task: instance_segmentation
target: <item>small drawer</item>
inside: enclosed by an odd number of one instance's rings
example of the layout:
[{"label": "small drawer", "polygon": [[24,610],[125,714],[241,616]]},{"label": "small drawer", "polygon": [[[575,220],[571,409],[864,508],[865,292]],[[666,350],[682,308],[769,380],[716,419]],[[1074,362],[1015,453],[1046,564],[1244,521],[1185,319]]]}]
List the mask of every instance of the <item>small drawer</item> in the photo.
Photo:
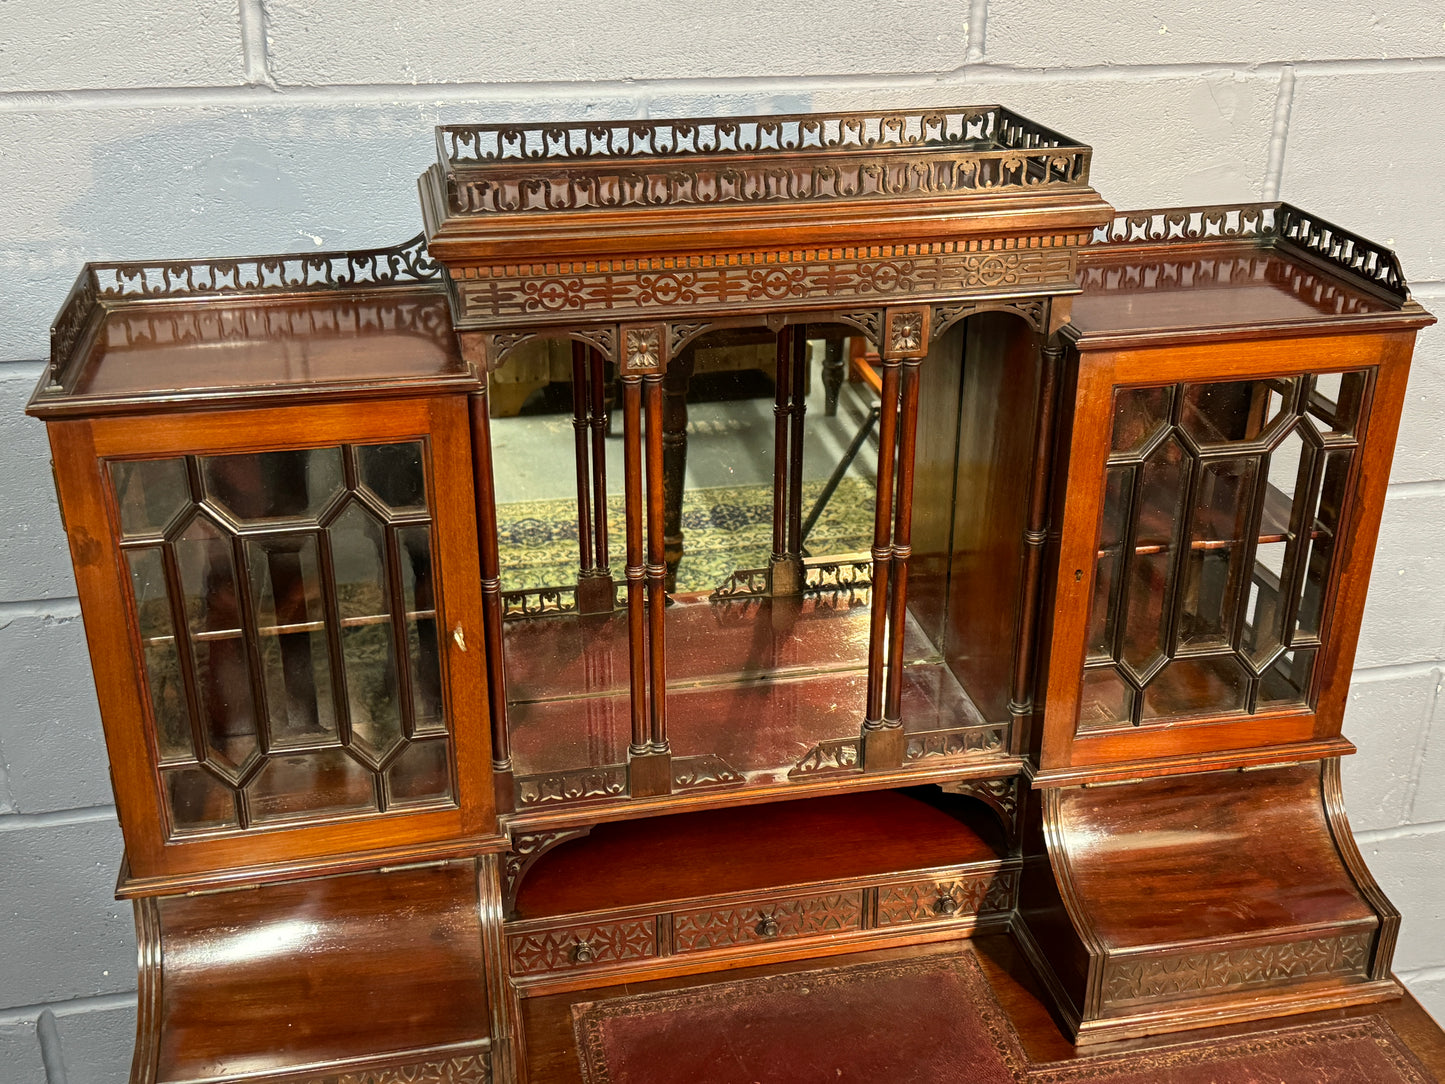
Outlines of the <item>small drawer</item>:
[{"label": "small drawer", "polygon": [[845,891],[809,896],[776,899],[697,910],[681,911],[673,913],[673,950],[678,954],[854,931],[862,929],[863,895],[862,891]]},{"label": "small drawer", "polygon": [[512,976],[522,976],[569,970],[651,958],[658,955],[656,918],[648,918],[609,923],[599,923],[511,934],[508,939]]},{"label": "small drawer", "polygon": [[1018,873],[1012,869],[999,869],[980,873],[884,883],[878,887],[876,926],[882,928],[929,921],[972,919],[990,913],[1007,912],[1015,905]]}]

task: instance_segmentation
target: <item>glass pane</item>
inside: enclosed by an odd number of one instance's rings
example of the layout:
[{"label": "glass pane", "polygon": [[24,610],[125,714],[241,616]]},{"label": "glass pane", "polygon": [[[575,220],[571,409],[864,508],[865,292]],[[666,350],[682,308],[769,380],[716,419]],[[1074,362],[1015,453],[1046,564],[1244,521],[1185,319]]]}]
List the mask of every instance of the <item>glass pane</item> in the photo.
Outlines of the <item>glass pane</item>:
[{"label": "glass pane", "polygon": [[426,505],[426,493],[422,446],[419,441],[384,445],[362,446],[357,449],[359,471],[362,482],[390,509],[397,512],[425,511]]},{"label": "glass pane", "polygon": [[1166,608],[1173,571],[1189,458],[1177,438],[1169,437],[1154,450],[1144,464],[1140,503],[1135,512],[1134,548],[1127,585],[1126,628],[1121,656],[1139,674],[1146,672],[1163,654],[1168,615]]},{"label": "glass pane", "polygon": [[[616,556],[620,540],[621,502],[599,508],[589,489],[586,504],[588,530],[580,531],[578,476],[591,479],[597,470],[621,485],[622,451],[620,436],[621,411],[607,416],[616,385],[601,358],[578,367],[570,340],[535,340],[516,349],[489,377],[490,425],[503,593],[563,590],[569,610],[577,604],[573,590],[585,568],[590,577],[609,567],[606,550]],[[599,547],[598,513],[619,528]],[[600,391],[602,401],[589,411],[593,390]],[[600,465],[592,456],[601,450]],[[537,595],[524,596],[535,604]]]},{"label": "glass pane", "polygon": [[1319,638],[1324,600],[1329,581],[1351,462],[1352,451],[1345,449],[1325,452],[1325,464],[1318,506],[1313,521],[1305,554],[1305,575],[1291,644]]},{"label": "glass pane", "polygon": [[234,827],[239,825],[234,792],[217,778],[200,768],[163,769],[162,775],[169,801],[173,829],[179,833],[217,828]]},{"label": "glass pane", "polygon": [[1204,447],[1225,443],[1258,440],[1282,414],[1298,382],[1297,378],[1286,381],[1238,381],[1185,385],[1179,426],[1198,445]]},{"label": "glass pane", "polygon": [[1232,656],[1216,657],[1188,657],[1176,659],[1169,663],[1145,689],[1141,717],[1144,722],[1166,717],[1235,712],[1244,710],[1247,704],[1248,680],[1245,671]]},{"label": "glass pane", "polygon": [[169,595],[164,573],[162,550],[157,548],[127,550],[126,556],[130,571],[158,748],[161,761],[192,760],[195,756],[191,738],[190,716],[178,647],[175,636]]},{"label": "glass pane", "polygon": [[338,602],[341,618],[341,641],[351,728],[351,746],[376,767],[402,739],[401,713],[383,526],[360,504],[353,500],[333,523],[330,536]]},{"label": "glass pane", "polygon": [[1327,440],[1353,435],[1359,419],[1361,406],[1367,386],[1368,374],[1364,371],[1352,371],[1345,373],[1320,374],[1314,377],[1308,407],[1309,414],[1318,420]]},{"label": "glass pane", "polygon": [[391,803],[406,804],[445,800],[452,796],[451,774],[447,743],[443,740],[412,741],[387,772]]},{"label": "glass pane", "polygon": [[175,544],[190,633],[208,762],[228,778],[239,780],[258,751],[253,696],[246,644],[241,629],[240,605],[231,542],[212,522],[198,515]]},{"label": "glass pane", "polygon": [[1116,391],[1112,448],[1115,454],[1139,453],[1168,421],[1175,389],[1171,386],[1152,388],[1123,388]]},{"label": "glass pane", "polygon": [[1118,570],[1122,562],[1123,533],[1129,514],[1128,502],[1131,498],[1135,467],[1114,466],[1107,469],[1094,593],[1090,617],[1088,649],[1091,656],[1107,657],[1112,655],[1116,623],[1116,596]]},{"label": "glass pane", "polygon": [[190,505],[189,485],[184,459],[172,459],[111,462],[110,470],[120,516],[123,537],[159,535],[181,509]]},{"label": "glass pane", "polygon": [[337,733],[316,535],[294,534],[262,543],[246,542],[247,559],[254,601],[270,728],[270,743],[276,745],[311,743],[335,737]]},{"label": "glass pane", "polygon": [[1084,673],[1079,722],[1080,731],[1131,724],[1136,690],[1111,667],[1086,669]]},{"label": "glass pane", "polygon": [[432,574],[432,558],[427,525],[396,529],[406,618],[408,657],[411,669],[412,715],[412,733],[445,731],[440,668],[438,628]]},{"label": "glass pane", "polygon": [[322,510],[343,485],[342,452],[338,447],[316,449],[273,451],[201,458],[202,472],[208,499],[238,521],[244,523],[299,519],[315,521]]},{"label": "glass pane", "polygon": [[377,809],[372,774],[339,748],[317,752],[269,757],[247,789],[251,819],[258,824],[324,813],[330,814],[373,810]]},{"label": "glass pane", "polygon": [[1307,702],[1311,676],[1317,648],[1292,649],[1283,653],[1265,670],[1260,679],[1256,710],[1305,706]]},{"label": "glass pane", "polygon": [[1283,642],[1285,617],[1281,583],[1287,578],[1286,567],[1293,567],[1299,547],[1294,524],[1296,494],[1308,490],[1313,451],[1305,442],[1298,423],[1283,438],[1267,456],[1267,483],[1249,597],[1239,640],[1240,647],[1256,669],[1274,655]]},{"label": "glass pane", "polygon": [[1248,457],[1240,459],[1208,461],[1202,465],[1196,487],[1194,517],[1182,591],[1179,643],[1190,646],[1229,644],[1240,600],[1248,535],[1250,530],[1259,457]]}]

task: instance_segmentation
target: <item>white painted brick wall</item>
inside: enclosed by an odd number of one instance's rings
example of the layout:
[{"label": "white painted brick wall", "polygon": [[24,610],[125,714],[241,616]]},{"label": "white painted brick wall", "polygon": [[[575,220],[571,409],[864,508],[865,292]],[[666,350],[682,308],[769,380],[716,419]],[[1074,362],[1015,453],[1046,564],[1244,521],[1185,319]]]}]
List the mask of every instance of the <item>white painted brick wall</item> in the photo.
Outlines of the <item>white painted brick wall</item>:
[{"label": "white painted brick wall", "polygon": [[234,3],[211,0],[72,0],[62,3],[27,0],[0,0],[0,91],[58,91],[169,86],[235,86],[244,81],[239,7]]},{"label": "white painted brick wall", "polygon": [[[0,510],[0,1081],[105,1084],[125,1080],[134,1016],[134,946],[128,907],[111,899],[119,845],[65,547],[49,486],[43,428],[20,414],[47,351],[47,325],[85,259],[182,256],[391,244],[420,228],[413,179],[432,156],[430,126],[455,120],[615,118],[999,101],[1095,146],[1096,183],[1120,207],[1283,197],[1398,249],[1423,304],[1445,313],[1445,12],[1437,0],[1397,0],[1386,10],[1341,0],[1294,6],[1258,1],[1062,4],[1039,0],[844,0],[824,5],[787,0],[684,6],[502,0],[483,9],[374,0],[0,0]],[[1406,916],[1397,963],[1412,990],[1445,1019],[1445,714],[1439,706],[1445,647],[1445,328],[1421,336],[1345,727],[1361,751],[1345,765],[1346,798],[1369,865]]]}]

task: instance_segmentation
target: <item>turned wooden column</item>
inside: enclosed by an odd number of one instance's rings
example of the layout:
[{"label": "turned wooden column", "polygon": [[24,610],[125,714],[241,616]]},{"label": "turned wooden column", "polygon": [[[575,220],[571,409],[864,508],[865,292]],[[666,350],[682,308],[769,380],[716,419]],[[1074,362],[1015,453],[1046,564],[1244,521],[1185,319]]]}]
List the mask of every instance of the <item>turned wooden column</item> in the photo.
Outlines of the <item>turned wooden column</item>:
[{"label": "turned wooden column", "polygon": [[1063,351],[1060,345],[1045,346],[1041,353],[1033,476],[1030,480],[1027,520],[1022,541],[1022,590],[1016,626],[1014,679],[1008,708],[1013,719],[1013,752],[1026,748],[1025,722],[1034,711],[1035,654],[1044,550],[1047,541],[1050,467],[1052,456],[1059,369]]},{"label": "turned wooden column", "polygon": [[[665,579],[663,421],[663,379],[666,366],[666,334],[664,325],[642,325],[622,328],[622,379],[624,383],[628,562],[627,570],[631,679],[632,732],[628,768],[629,793],[635,797],[668,794],[671,789],[671,761],[666,731]],[[646,487],[644,495],[643,460],[646,464]],[[643,430],[644,400],[647,426]]]},{"label": "turned wooden column", "polygon": [[629,749],[629,758],[647,755],[650,751],[646,699],[647,675],[647,652],[645,596],[643,483],[642,472],[641,375],[624,371],[622,378],[623,389],[626,582],[626,605],[628,616],[631,739]]},{"label": "turned wooden column", "polygon": [[775,399],[775,441],[773,491],[773,547],[769,563],[769,593],[776,597],[801,594],[803,586],[801,547],[801,527],[802,443],[805,405],[803,401],[807,352],[806,325],[787,325],[780,330],[777,337]]},{"label": "turned wooden column", "polygon": [[927,352],[929,312],[924,308],[886,310],[882,351],[881,415],[874,539],[871,553],[873,572],[865,722],[863,726],[863,765],[866,771],[888,770],[902,765],[905,742],[900,713],[904,632],[907,617],[906,584],[910,544],[914,446],[916,441],[918,366]]},{"label": "turned wooden column", "polygon": [[578,611],[585,614],[611,612],[614,604],[614,594],[607,554],[605,434],[601,397],[597,389],[605,361],[593,348],[580,340],[572,342],[572,393],[578,518],[579,570],[577,588]]},{"label": "turned wooden column", "polygon": [[478,527],[482,599],[494,784],[498,811],[511,811],[515,806],[513,772],[507,716],[497,518],[488,397],[484,380],[482,390],[469,396],[476,511]]}]

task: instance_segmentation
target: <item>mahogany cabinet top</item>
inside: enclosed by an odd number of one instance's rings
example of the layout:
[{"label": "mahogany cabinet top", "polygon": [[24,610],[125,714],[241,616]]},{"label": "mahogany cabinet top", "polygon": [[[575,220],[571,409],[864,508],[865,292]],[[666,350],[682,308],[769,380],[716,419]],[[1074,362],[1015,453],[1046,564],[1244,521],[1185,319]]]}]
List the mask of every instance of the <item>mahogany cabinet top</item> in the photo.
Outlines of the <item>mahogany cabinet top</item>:
[{"label": "mahogany cabinet top", "polygon": [[1128,212],[1097,230],[1080,257],[1080,294],[1072,300],[1071,321],[1065,333],[1086,349],[1105,349],[1187,338],[1204,339],[1423,326],[1434,321],[1411,297],[1395,253],[1284,202]]},{"label": "mahogany cabinet top", "polygon": [[446,390],[472,390],[479,386],[477,372],[461,355],[452,329],[442,273],[419,238],[396,248],[349,252],[85,265],[51,328],[51,360],[28,407],[31,414],[54,416],[265,404],[303,397],[313,400]]},{"label": "mahogany cabinet top", "polygon": [[564,124],[451,126],[438,129],[438,161],[419,180],[428,249],[450,272],[454,320],[459,330],[559,327],[610,321],[690,320],[760,313],[834,312],[978,296],[1074,294],[1075,253],[1113,212],[1088,183],[1090,148],[995,105],[910,111]]},{"label": "mahogany cabinet top", "polygon": [[995,230],[1007,218],[1027,229],[1046,220],[1097,221],[1103,203],[1088,184],[1090,148],[996,105],[900,111],[544,124],[445,125],[437,129],[438,163],[421,178],[428,236],[438,258],[556,253],[642,253],[677,247],[711,250],[745,238],[748,244],[793,238],[804,228],[814,240],[934,234],[942,220],[969,219],[975,231]]}]

